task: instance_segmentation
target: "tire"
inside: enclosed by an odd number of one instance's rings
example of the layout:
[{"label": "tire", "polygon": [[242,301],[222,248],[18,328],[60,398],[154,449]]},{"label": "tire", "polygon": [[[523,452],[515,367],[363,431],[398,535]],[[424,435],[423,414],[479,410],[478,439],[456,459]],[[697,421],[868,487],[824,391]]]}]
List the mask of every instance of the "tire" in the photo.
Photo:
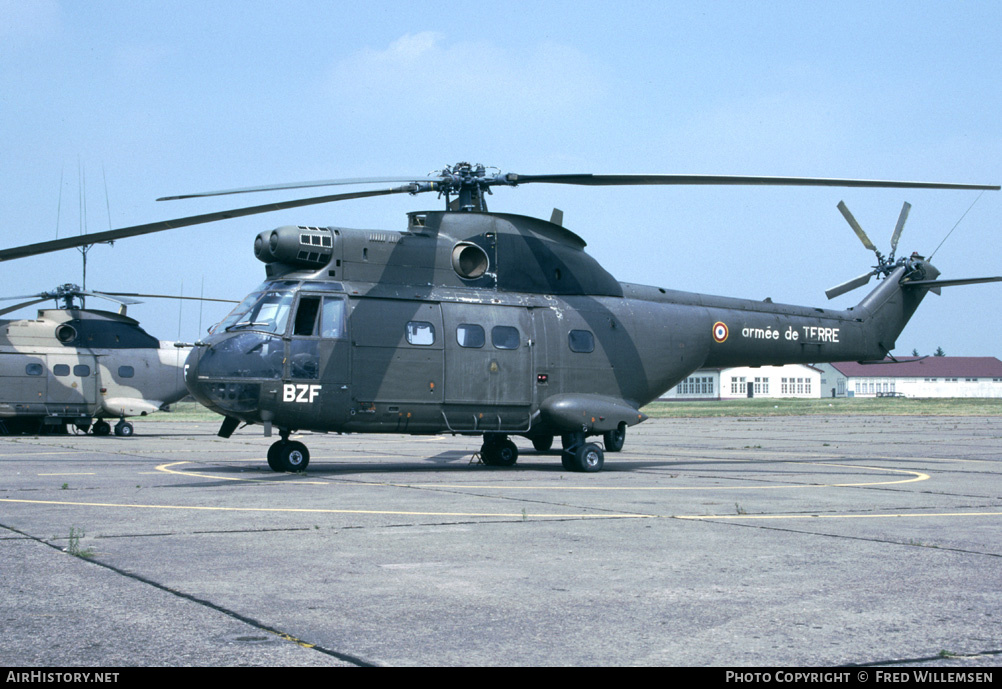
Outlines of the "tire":
[{"label": "tire", "polygon": [[276,472],[282,472],[283,470],[279,462],[279,452],[283,443],[281,441],[272,444],[268,449],[267,460],[269,467]]},{"label": "tire", "polygon": [[276,463],[280,471],[289,472],[297,472],[304,471],[309,463],[310,457],[308,449],[303,443],[296,441],[280,442],[276,451]]},{"label": "tire", "polygon": [[625,440],[626,430],[626,426],[621,424],[617,429],[603,433],[604,447],[606,452],[619,452],[623,447]]},{"label": "tire", "polygon": [[518,457],[518,450],[514,442],[506,438],[502,440],[485,441],[481,448],[481,458],[485,465],[503,467],[510,467],[516,464]]},{"label": "tire", "polygon": [[604,465],[604,452],[596,443],[585,443],[578,448],[572,455],[568,455],[571,459],[566,463],[571,466],[574,471],[589,473],[600,472]]},{"label": "tire", "polygon": [[93,435],[100,436],[106,436],[110,434],[111,430],[111,426],[106,421],[100,420],[93,424],[91,431]]},{"label": "tire", "polygon": [[132,424],[124,421],[121,421],[115,425],[114,430],[115,435],[119,437],[131,437],[134,433],[134,428]]},{"label": "tire", "polygon": [[539,452],[546,452],[551,449],[554,441],[554,436],[550,435],[546,435],[544,436],[537,436],[532,439],[532,444],[535,450]]}]

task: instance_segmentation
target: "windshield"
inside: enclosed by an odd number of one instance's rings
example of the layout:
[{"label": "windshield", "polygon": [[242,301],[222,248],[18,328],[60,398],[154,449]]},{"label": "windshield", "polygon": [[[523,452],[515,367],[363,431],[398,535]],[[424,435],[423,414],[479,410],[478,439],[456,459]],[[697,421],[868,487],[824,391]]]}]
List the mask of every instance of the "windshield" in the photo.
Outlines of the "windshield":
[{"label": "windshield", "polygon": [[294,293],[283,285],[281,289],[272,289],[252,293],[219,324],[213,329],[215,333],[243,329],[249,329],[278,334],[284,333],[286,328]]}]

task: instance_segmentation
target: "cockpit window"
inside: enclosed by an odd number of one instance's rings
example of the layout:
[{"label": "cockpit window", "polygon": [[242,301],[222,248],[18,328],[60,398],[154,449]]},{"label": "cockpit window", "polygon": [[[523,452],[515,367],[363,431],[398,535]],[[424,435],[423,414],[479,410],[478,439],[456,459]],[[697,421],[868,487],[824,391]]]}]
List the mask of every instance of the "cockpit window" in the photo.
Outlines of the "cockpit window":
[{"label": "cockpit window", "polygon": [[214,333],[229,331],[236,329],[250,329],[276,333],[284,333],[294,292],[292,291],[299,283],[295,281],[277,281],[264,283],[248,296],[222,321],[210,331]]},{"label": "cockpit window", "polygon": [[[269,291],[255,295],[251,295],[214,330],[214,332],[239,330],[243,329],[261,331],[278,334],[284,333],[289,316],[294,295],[293,291]],[[257,296],[256,300],[252,301],[253,296]],[[247,303],[251,302],[248,308]]]},{"label": "cockpit window", "polygon": [[301,296],[297,310],[294,326],[293,334],[309,336],[315,334],[321,300],[320,296]]},{"label": "cockpit window", "polygon": [[344,299],[336,297],[324,297],[323,302],[321,321],[322,325],[322,337],[327,338],[338,338],[342,337],[344,333],[345,303]]}]

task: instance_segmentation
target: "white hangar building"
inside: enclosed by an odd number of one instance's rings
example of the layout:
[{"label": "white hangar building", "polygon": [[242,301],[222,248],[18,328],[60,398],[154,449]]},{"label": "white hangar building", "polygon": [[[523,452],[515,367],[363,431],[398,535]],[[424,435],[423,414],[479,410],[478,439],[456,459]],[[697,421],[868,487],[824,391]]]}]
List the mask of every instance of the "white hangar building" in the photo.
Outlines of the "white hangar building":
[{"label": "white hangar building", "polygon": [[799,364],[780,366],[717,368],[700,369],[663,395],[661,400],[725,400],[747,398],[820,398],[822,370],[814,366]]},{"label": "white hangar building", "polygon": [[1002,397],[1002,361],[994,357],[932,357],[900,357],[897,364],[889,360],[872,364],[861,364],[857,362],[842,362],[816,365],[822,372],[821,397],[871,397],[893,395],[921,398],[968,397]]}]

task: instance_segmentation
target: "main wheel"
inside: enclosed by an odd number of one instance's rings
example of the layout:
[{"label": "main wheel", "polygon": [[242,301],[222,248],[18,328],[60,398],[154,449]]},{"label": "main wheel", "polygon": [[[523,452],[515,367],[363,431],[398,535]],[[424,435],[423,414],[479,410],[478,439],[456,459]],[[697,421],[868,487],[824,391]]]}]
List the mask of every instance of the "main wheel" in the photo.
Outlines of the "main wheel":
[{"label": "main wheel", "polygon": [[606,452],[619,452],[622,448],[625,442],[626,428],[625,424],[621,424],[617,429],[603,433],[604,448]]},{"label": "main wheel", "polygon": [[91,429],[92,434],[98,436],[105,436],[110,434],[111,430],[111,426],[107,422],[102,420],[97,420],[93,425]]},{"label": "main wheel", "polygon": [[539,452],[546,452],[550,450],[554,441],[554,436],[550,435],[543,436],[537,436],[532,439],[533,448]]},{"label": "main wheel", "polygon": [[518,449],[514,442],[507,438],[489,440],[485,438],[485,441],[481,448],[481,457],[484,464],[491,466],[510,467],[516,464],[518,456]]},{"label": "main wheel", "polygon": [[584,443],[572,453],[564,453],[565,458],[564,466],[574,471],[591,473],[600,471],[604,465],[604,454],[601,448],[597,444],[591,443]]},{"label": "main wheel", "polygon": [[275,442],[268,450],[268,464],[274,471],[285,472],[294,472],[303,471],[307,468],[310,458],[309,451],[303,443],[296,441],[283,441]]},{"label": "main wheel", "polygon": [[132,424],[121,419],[114,427],[114,432],[116,436],[123,437],[131,437],[134,433],[134,428]]}]

